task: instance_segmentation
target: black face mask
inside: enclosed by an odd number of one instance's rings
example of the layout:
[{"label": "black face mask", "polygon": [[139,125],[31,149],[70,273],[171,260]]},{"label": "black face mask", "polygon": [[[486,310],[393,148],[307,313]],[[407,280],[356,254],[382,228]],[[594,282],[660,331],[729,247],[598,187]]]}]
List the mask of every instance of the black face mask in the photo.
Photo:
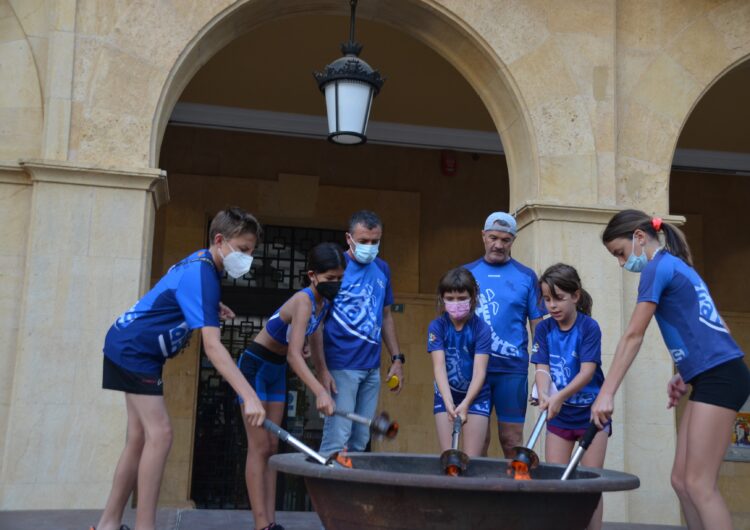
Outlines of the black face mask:
[{"label": "black face mask", "polygon": [[326,281],[320,282],[315,286],[319,294],[323,297],[330,301],[333,301],[340,289],[342,282],[340,281]]}]

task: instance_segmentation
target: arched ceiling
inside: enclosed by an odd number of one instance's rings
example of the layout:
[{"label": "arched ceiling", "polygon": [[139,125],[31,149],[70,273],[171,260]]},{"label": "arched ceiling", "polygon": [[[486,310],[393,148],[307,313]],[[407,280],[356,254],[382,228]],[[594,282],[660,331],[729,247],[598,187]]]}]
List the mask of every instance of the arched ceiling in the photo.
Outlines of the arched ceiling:
[{"label": "arched ceiling", "polygon": [[[311,74],[341,56],[339,45],[348,38],[348,17],[310,15],[279,19],[252,30],[217,53],[193,78],[181,96],[180,101],[233,107],[321,116],[325,114],[324,100]],[[428,126],[495,131],[495,127],[480,98],[454,67],[427,46],[406,34],[381,23],[358,18],[356,25],[356,39],[365,46],[360,57],[387,78],[384,87],[373,103],[371,120]]]}]

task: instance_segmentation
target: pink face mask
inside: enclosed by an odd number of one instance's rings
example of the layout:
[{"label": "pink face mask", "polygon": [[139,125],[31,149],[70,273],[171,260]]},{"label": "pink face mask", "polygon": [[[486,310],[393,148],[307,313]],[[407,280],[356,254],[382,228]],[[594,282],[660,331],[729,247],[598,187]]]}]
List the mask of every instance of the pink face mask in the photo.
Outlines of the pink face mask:
[{"label": "pink face mask", "polygon": [[471,307],[471,300],[466,300],[464,301],[445,301],[444,303],[446,312],[455,320],[460,320],[466,317],[470,313]]}]

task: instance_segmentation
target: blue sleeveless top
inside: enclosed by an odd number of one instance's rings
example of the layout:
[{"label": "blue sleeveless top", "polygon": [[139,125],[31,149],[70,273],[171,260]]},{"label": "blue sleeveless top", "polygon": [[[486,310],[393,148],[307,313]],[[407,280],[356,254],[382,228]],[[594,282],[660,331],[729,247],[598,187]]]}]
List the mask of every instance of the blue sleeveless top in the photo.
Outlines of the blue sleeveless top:
[{"label": "blue sleeveless top", "polygon": [[[290,324],[285,323],[280,316],[280,312],[283,307],[283,304],[270,318],[267,322],[265,328],[271,337],[281,344],[288,345],[291,329]],[[315,298],[311,289],[307,287],[301,290],[306,293],[311,301],[313,309],[305,333],[305,337],[313,334],[327,315],[332,305],[328,300],[324,300],[323,307],[317,315],[315,313]]]}]

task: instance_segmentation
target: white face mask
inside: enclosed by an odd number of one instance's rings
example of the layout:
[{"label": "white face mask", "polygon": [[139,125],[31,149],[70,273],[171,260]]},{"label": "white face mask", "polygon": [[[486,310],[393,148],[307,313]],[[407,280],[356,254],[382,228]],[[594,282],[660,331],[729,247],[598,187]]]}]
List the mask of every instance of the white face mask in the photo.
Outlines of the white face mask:
[{"label": "white face mask", "polygon": [[223,259],[223,264],[226,271],[229,276],[235,279],[237,279],[247,274],[250,270],[253,259],[253,257],[244,253],[237,251],[227,242],[232,252],[224,256],[219,246],[219,252]]}]

